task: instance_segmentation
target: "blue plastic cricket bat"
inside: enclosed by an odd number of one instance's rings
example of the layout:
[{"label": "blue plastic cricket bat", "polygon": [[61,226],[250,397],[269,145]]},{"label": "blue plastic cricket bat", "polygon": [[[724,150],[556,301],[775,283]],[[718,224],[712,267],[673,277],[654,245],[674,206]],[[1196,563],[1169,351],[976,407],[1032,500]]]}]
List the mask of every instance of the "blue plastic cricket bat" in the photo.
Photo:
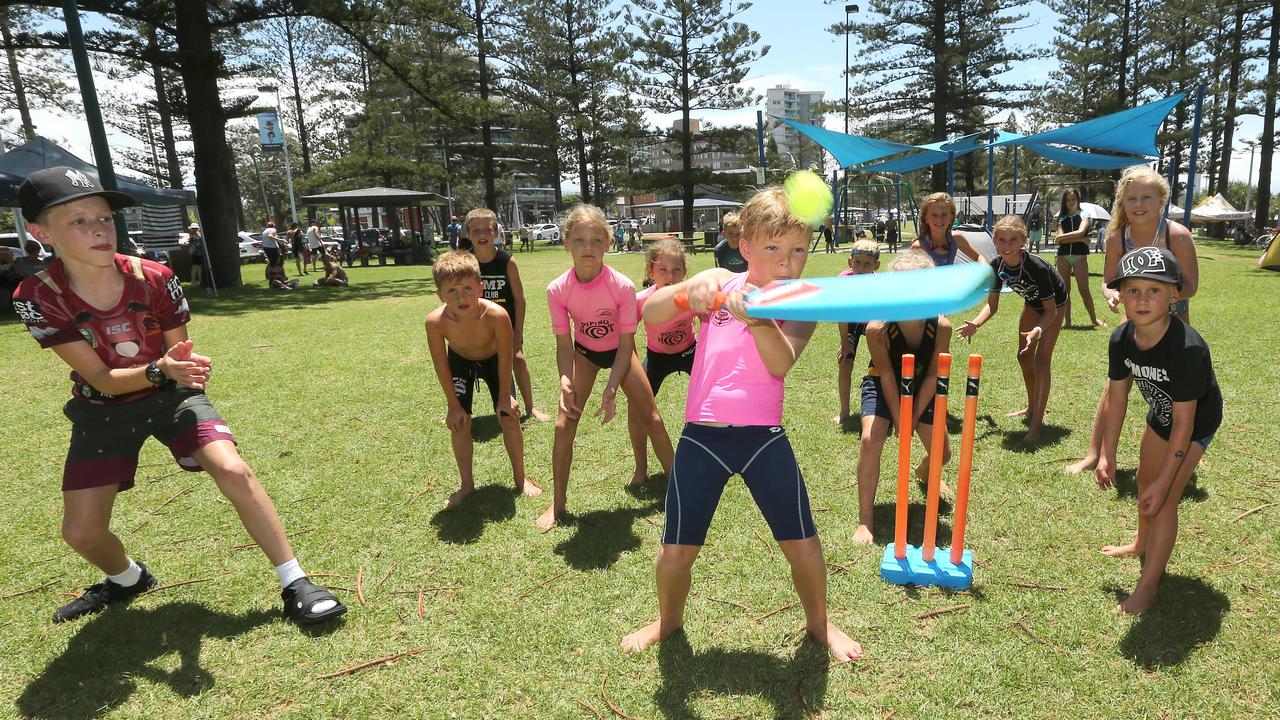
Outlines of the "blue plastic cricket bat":
[{"label": "blue plastic cricket bat", "polygon": [[[751,317],[781,320],[847,322],[919,320],[960,311],[973,307],[985,299],[992,286],[992,270],[984,263],[969,263],[917,270],[779,281],[750,293],[746,298],[746,312]],[[687,299],[676,297],[677,304],[687,304]]]}]

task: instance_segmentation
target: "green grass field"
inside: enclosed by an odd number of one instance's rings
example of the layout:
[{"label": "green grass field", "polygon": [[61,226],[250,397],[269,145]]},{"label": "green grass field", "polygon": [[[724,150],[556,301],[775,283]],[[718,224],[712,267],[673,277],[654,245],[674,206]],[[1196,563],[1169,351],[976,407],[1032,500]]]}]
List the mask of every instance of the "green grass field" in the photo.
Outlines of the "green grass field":
[{"label": "green grass field", "polygon": [[[1137,525],[1132,465],[1144,407],[1136,392],[1122,444],[1119,491],[1100,492],[1090,478],[1065,476],[1061,466],[1083,451],[1105,372],[1107,331],[1065,330],[1058,347],[1045,443],[1025,448],[1021,421],[1004,417],[1024,399],[1014,353],[1016,298],[966,348],[985,355],[969,531],[977,564],[974,589],[962,593],[892,587],[877,578],[881,547],[855,547],[857,434],[834,425],[836,327],[823,326],[788,379],[786,423],[806,478],[830,568],[831,618],[863,644],[866,660],[830,668],[824,649],[805,640],[785,562],[741,482],[731,481],[695,571],[685,634],[636,657],[619,653],[620,636],[657,616],[652,567],[662,525],[663,480],[634,495],[624,488],[633,468],[622,415],[609,426],[583,421],[570,491],[571,522],[545,535],[533,525],[548,500],[513,495],[508,464],[492,415],[477,416],[477,492],[456,512],[438,510],[458,482],[421,321],[437,302],[427,266],[354,268],[351,288],[267,292],[259,264],[245,269],[249,284],[214,300],[192,295],[195,349],[215,358],[219,372],[209,394],[240,440],[240,448],[274,498],[305,568],[336,587],[351,610],[343,621],[312,633],[281,620],[275,576],[220,495],[206,475],[179,473],[162,445],[145,446],[137,487],[117,502],[113,526],[165,584],[191,581],[75,624],[53,626],[51,612],[99,574],[61,543],[59,484],[69,425],[59,411],[69,391],[66,367],[36,344],[11,314],[1,324],[0,538],[0,715],[37,717],[254,718],[292,717],[569,718],[612,716],[601,689],[618,709],[633,718],[1094,717],[1280,717],[1279,505],[1242,515],[1279,495],[1280,378],[1274,371],[1280,275],[1253,270],[1254,254],[1219,243],[1201,243],[1202,290],[1192,303],[1192,320],[1211,345],[1226,403],[1224,423],[1181,510],[1181,532],[1157,608],[1137,619],[1111,612],[1137,580],[1138,564],[1101,557],[1099,546],[1131,537]],[[570,264],[563,250],[541,248],[519,258],[530,302],[526,347],[541,408],[556,405],[556,369],[543,287]],[[524,435],[529,474],[549,488],[553,424],[527,422]],[[673,437],[681,430],[685,377],[667,383],[658,401]],[[887,451],[877,511],[880,541],[891,534],[894,464]],[[845,256],[816,254],[806,274],[836,274]],[[400,661],[329,679],[321,676],[404,652]],[[610,258],[610,263],[639,281],[641,255]],[[913,519],[918,527],[924,502],[913,486]],[[921,620],[915,616],[962,603],[968,607]],[[699,253],[690,270],[708,267],[711,257]]]}]

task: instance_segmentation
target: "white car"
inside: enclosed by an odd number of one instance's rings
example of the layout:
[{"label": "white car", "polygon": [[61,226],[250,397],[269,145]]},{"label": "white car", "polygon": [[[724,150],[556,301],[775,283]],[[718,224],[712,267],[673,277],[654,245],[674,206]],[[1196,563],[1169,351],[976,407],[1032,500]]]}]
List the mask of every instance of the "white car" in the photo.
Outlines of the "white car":
[{"label": "white car", "polygon": [[560,228],[557,224],[546,223],[544,224],[536,224],[529,226],[531,240],[535,242],[540,240],[552,242],[560,240]]},{"label": "white car", "polygon": [[252,262],[265,262],[266,258],[265,253],[262,248],[261,236],[257,234],[251,234],[245,231],[238,232],[239,250],[239,258],[241,264]]}]

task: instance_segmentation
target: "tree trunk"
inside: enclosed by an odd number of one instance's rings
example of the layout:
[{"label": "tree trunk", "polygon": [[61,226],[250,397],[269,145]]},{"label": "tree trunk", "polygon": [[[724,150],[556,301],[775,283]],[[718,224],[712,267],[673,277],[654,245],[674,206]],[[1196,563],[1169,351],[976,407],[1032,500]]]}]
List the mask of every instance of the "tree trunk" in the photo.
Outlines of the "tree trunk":
[{"label": "tree trunk", "polygon": [[306,123],[303,113],[303,109],[294,50],[294,42],[290,17],[286,16],[284,19],[289,63],[294,93],[297,121],[303,164],[303,174],[311,174],[311,165],[308,134]]},{"label": "tree trunk", "polygon": [[1255,217],[1255,226],[1260,229],[1268,225],[1270,213],[1272,161],[1272,156],[1275,151],[1275,130],[1277,90],[1277,73],[1280,62],[1280,12],[1272,12],[1269,45],[1267,57],[1268,67],[1266,78],[1265,106],[1263,112],[1263,128],[1261,136],[1257,206]]},{"label": "tree trunk", "polygon": [[199,189],[198,206],[209,253],[207,259],[218,287],[240,286],[241,282],[236,230],[232,221],[236,217],[235,199],[237,195],[232,154],[225,135],[226,118],[217,83],[217,71],[222,63],[221,55],[214,49],[208,15],[208,0],[187,0],[176,4],[176,39],[189,110],[190,131],[194,147],[196,183]]},{"label": "tree trunk", "polygon": [[492,125],[488,106],[489,96],[489,84],[483,10],[484,10],[484,0],[475,0],[475,17],[478,55],[479,87],[480,96],[485,106],[483,111],[485,114],[481,124],[483,149],[482,158],[482,168],[485,187],[486,207],[497,210],[497,198],[494,168],[494,156],[492,140]]},{"label": "tree trunk", "polygon": [[[948,84],[950,80],[949,75],[948,50],[946,46],[947,8],[943,0],[936,0],[932,7],[932,36],[934,57],[933,78],[933,120],[931,141],[938,141],[947,138],[946,112],[949,101]],[[947,171],[945,163],[932,165],[931,176],[931,187],[934,192],[947,190]]]},{"label": "tree trunk", "polygon": [[1243,58],[1241,45],[1245,12],[1244,0],[1236,0],[1234,11],[1234,30],[1229,34],[1231,41],[1230,68],[1226,91],[1226,107],[1223,119],[1223,150],[1217,176],[1216,186],[1223,192],[1229,187],[1229,174],[1234,138],[1234,128],[1236,113],[1237,91]]},{"label": "tree trunk", "polygon": [[[184,183],[179,159],[177,154],[173,126],[173,120],[169,100],[167,85],[163,73],[163,69],[154,62],[151,64],[154,88],[156,95],[156,108],[159,116],[165,154],[168,178],[170,187],[175,189],[184,187]],[[156,31],[153,26],[150,34],[151,42],[154,48],[156,44]]]},{"label": "tree trunk", "polygon": [[579,194],[581,202],[586,203],[592,202],[588,176],[586,142],[581,98],[583,94],[577,53],[573,48],[572,41],[577,38],[574,12],[568,8],[565,19],[566,25],[566,35],[570,39],[568,60],[569,76],[572,92],[570,105],[574,128],[574,148],[576,153],[579,179]]},{"label": "tree trunk", "polygon": [[25,90],[17,63],[16,52],[13,48],[13,41],[9,21],[9,11],[7,7],[0,7],[0,30],[6,49],[8,68],[24,135],[28,142],[36,138],[35,127],[32,120]]},{"label": "tree trunk", "polygon": [[689,53],[688,39],[690,32],[688,26],[688,11],[682,13],[681,24],[681,106],[682,128],[680,128],[680,138],[682,153],[682,176],[681,180],[682,200],[681,227],[683,237],[692,237],[694,221],[693,209],[694,201],[694,185],[692,173],[692,135],[690,126],[691,114],[691,91],[689,81],[691,59]]}]

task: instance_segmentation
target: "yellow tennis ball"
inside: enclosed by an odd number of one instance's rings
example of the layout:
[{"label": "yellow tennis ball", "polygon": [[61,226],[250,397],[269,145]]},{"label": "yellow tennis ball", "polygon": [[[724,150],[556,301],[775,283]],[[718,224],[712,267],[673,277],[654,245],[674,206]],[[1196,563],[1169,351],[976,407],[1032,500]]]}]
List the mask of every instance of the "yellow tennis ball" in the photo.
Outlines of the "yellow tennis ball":
[{"label": "yellow tennis ball", "polygon": [[829,188],[821,177],[808,169],[792,173],[784,182],[784,188],[792,214],[812,226],[820,225],[830,213],[834,200]]}]

